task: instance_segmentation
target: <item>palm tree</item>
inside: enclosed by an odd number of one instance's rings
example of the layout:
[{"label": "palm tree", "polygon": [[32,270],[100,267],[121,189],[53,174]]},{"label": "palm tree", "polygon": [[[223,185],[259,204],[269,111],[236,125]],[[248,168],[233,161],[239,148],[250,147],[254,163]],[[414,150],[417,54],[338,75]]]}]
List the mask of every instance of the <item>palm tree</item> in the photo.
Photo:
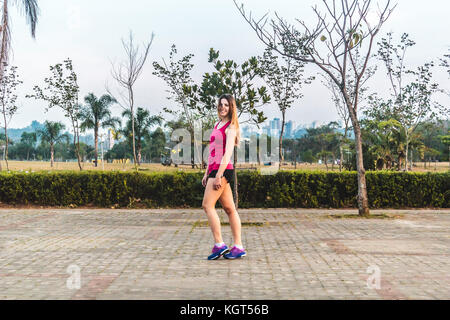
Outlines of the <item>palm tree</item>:
[{"label": "palm tree", "polygon": [[21,143],[22,143],[26,146],[27,155],[26,159],[28,162],[29,158],[30,151],[34,149],[36,147],[34,147],[37,140],[37,136],[36,132],[29,132],[31,133],[26,132],[22,132],[21,139]]},{"label": "palm tree", "polygon": [[[139,107],[134,118],[134,126],[135,142],[137,149],[138,153],[137,160],[137,164],[140,165],[141,159],[142,143],[142,139],[150,137],[150,129],[155,123],[161,125],[163,119],[159,116],[150,116],[149,111]],[[128,120],[125,128],[123,131],[124,136],[128,137],[128,139],[132,141],[132,127],[131,114],[130,110],[126,110],[122,113],[122,117],[128,116]]]},{"label": "palm tree", "polygon": [[95,165],[97,168],[98,156],[98,144],[99,128],[114,128],[121,125],[121,120],[116,117],[111,117],[111,112],[108,107],[117,102],[112,96],[105,94],[98,98],[92,93],[89,93],[84,99],[87,105],[82,108],[80,118],[82,122],[80,128],[83,133],[87,129],[94,129],[95,151]]},{"label": "palm tree", "polygon": [[44,128],[36,130],[36,133],[40,136],[41,140],[50,144],[51,163],[51,167],[53,167],[54,159],[54,144],[61,141],[65,139],[68,144],[70,139],[68,133],[61,134],[61,131],[65,129],[65,125],[60,122],[54,122],[46,120],[44,123]]},{"label": "palm tree", "polygon": [[399,127],[400,124],[394,119],[383,121],[367,121],[366,128],[366,140],[370,143],[369,152],[376,154],[376,166],[377,170],[381,170],[385,167],[387,169],[391,169],[396,152],[396,134],[401,127]]},{"label": "palm tree", "polygon": [[[3,0],[2,17],[0,29],[1,38],[0,59],[0,80],[3,76],[3,71],[4,66],[8,63],[9,54],[11,42],[11,35],[10,28],[8,0]],[[17,0],[13,3],[20,6],[30,27],[31,34],[34,39],[37,21],[38,20],[39,8],[37,4],[37,0]]]}]

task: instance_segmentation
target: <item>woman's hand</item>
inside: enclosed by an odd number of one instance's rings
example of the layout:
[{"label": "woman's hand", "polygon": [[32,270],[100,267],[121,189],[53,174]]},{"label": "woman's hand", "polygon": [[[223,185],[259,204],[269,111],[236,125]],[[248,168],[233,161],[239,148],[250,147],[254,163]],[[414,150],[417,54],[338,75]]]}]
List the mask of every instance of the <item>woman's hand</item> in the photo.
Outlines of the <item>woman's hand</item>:
[{"label": "woman's hand", "polygon": [[207,184],[207,182],[208,176],[205,172],[205,174],[202,180],[202,184],[205,188]]},{"label": "woman's hand", "polygon": [[215,190],[217,190],[221,188],[222,184],[221,178],[217,176],[216,177],[214,180],[213,186]]}]

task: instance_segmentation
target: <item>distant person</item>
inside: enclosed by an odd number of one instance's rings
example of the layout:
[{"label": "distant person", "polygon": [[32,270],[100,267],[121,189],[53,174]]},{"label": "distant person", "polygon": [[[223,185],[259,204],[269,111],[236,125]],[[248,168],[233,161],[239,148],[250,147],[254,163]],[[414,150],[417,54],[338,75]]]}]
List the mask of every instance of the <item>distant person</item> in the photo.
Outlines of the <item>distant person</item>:
[{"label": "distant person", "polygon": [[[202,206],[207,216],[215,242],[211,255],[208,256],[208,260],[215,260],[222,256],[227,259],[234,259],[243,257],[247,254],[242,245],[241,238],[241,221],[235,206],[230,183],[233,179],[234,175],[234,170],[231,158],[235,145],[239,145],[240,137],[240,132],[235,99],[229,94],[225,94],[219,97],[217,110],[220,121],[215,125],[210,137],[210,154],[208,158],[208,167],[202,180],[202,184],[205,188],[204,196]],[[221,231],[221,225],[219,217],[215,209],[215,205],[218,199],[228,216],[233,236],[234,244],[230,250],[227,245],[223,242]]]}]

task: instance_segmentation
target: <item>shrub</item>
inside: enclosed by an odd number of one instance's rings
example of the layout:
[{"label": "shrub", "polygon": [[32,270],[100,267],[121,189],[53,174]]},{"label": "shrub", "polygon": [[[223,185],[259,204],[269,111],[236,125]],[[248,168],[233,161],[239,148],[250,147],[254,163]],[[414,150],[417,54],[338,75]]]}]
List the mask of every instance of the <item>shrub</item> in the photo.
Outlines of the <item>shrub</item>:
[{"label": "shrub", "polygon": [[[201,182],[203,172],[192,173],[180,172],[171,173],[149,172],[91,171],[61,171],[49,172],[42,171],[33,173],[13,172],[1,172],[0,177],[0,202],[11,204],[30,204],[52,206],[137,207],[201,207],[204,191]],[[263,175],[254,171],[238,172],[239,208],[259,207],[276,207],[329,208],[357,207],[357,172],[298,171],[280,171],[272,175]],[[366,177],[370,208],[440,207],[445,208],[450,207],[450,172],[440,173],[423,173],[380,171],[367,171]]]}]

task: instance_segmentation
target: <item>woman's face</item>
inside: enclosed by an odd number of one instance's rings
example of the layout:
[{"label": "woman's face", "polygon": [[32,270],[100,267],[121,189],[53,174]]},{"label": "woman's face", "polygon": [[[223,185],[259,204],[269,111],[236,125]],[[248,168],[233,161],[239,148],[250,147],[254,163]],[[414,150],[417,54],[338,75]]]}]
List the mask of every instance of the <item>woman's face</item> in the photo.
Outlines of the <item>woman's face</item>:
[{"label": "woman's face", "polygon": [[219,114],[222,119],[226,118],[229,112],[230,108],[229,104],[227,99],[223,98],[220,101],[219,107],[218,108]]}]

